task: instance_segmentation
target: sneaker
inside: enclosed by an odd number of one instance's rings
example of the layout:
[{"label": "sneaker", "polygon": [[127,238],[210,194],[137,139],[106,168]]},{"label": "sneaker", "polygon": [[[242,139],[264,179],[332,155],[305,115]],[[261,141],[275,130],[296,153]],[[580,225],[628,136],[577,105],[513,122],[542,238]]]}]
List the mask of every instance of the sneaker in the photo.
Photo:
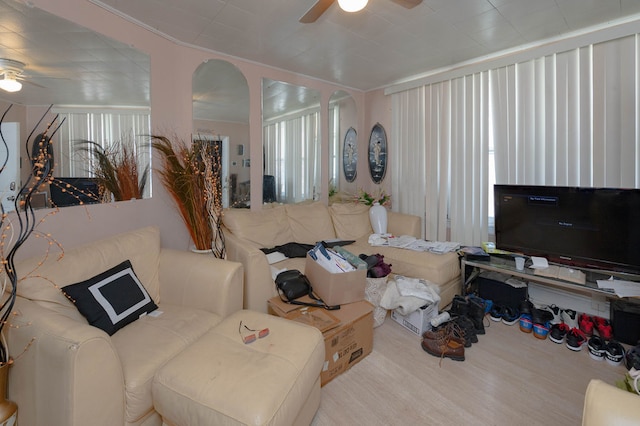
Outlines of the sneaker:
[{"label": "sneaker", "polygon": [[593,335],[588,341],[588,348],[590,357],[595,360],[600,361],[604,360],[605,354],[605,349],[606,345],[603,339],[598,336]]},{"label": "sneaker", "polygon": [[606,344],[605,353],[605,358],[609,364],[614,365],[620,365],[625,357],[625,350],[623,346],[619,342],[615,341],[611,341]]},{"label": "sneaker", "polygon": [[519,327],[521,331],[527,333],[531,333],[533,329],[533,323],[529,314],[522,314],[519,319]]},{"label": "sneaker", "polygon": [[509,325],[513,325],[517,323],[515,322],[518,322],[520,315],[518,309],[510,307],[511,306],[506,306],[504,309],[504,313],[501,320],[504,324]]},{"label": "sneaker", "polygon": [[549,321],[551,325],[561,323],[562,321],[561,315],[562,311],[560,308],[555,305],[548,305],[543,308],[543,310],[545,310],[551,313],[552,317]]},{"label": "sneaker", "polygon": [[593,335],[594,325],[595,325],[593,320],[592,317],[584,313],[582,313],[579,317],[578,322],[580,330],[588,337],[592,336]]},{"label": "sneaker", "polygon": [[521,301],[519,306],[519,310],[521,314],[526,314],[531,315],[532,311],[534,308],[533,304],[530,300],[526,299]]},{"label": "sneaker", "polygon": [[549,339],[553,342],[559,344],[563,343],[566,335],[570,329],[564,322],[559,324],[553,324],[550,329],[549,335]]},{"label": "sneaker", "polygon": [[502,318],[504,314],[504,306],[500,305],[494,305],[491,310],[489,314],[491,320],[497,322],[501,321]]},{"label": "sneaker", "polygon": [[541,324],[550,323],[553,318],[553,314],[551,312],[544,309],[539,309],[534,307],[531,312],[531,317],[534,324]]},{"label": "sneaker", "polygon": [[578,326],[577,316],[577,312],[574,310],[568,309],[564,309],[566,310],[562,310],[561,317],[562,321],[569,326],[570,329],[577,328]]},{"label": "sneaker", "polygon": [[580,351],[583,345],[586,341],[586,337],[579,329],[574,327],[570,329],[570,330],[566,335],[566,347],[574,351]]},{"label": "sneaker", "polygon": [[612,327],[610,323],[607,319],[600,317],[594,316],[593,320],[595,324],[595,328],[602,339],[607,340],[612,340]]},{"label": "sneaker", "polygon": [[636,370],[640,370],[640,343],[636,346],[631,348],[626,352],[625,359],[625,367],[629,370],[634,367]]},{"label": "sneaker", "polygon": [[533,326],[533,333],[535,337],[542,340],[546,339],[550,329],[549,327],[550,325],[548,322],[543,324],[538,323],[534,323]]}]

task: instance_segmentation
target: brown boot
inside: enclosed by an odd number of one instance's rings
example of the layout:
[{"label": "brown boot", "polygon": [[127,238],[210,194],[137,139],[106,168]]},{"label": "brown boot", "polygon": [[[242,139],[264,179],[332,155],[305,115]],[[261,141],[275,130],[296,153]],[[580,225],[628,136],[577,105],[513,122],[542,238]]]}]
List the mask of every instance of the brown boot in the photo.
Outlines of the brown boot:
[{"label": "brown boot", "polygon": [[423,339],[436,340],[449,337],[448,338],[453,341],[461,344],[466,347],[471,346],[471,344],[467,345],[464,337],[464,333],[456,323],[451,322],[435,330],[429,330],[422,334]]},{"label": "brown boot", "polygon": [[443,358],[447,357],[457,361],[464,361],[464,344],[453,340],[449,336],[436,339],[423,339],[421,345],[424,350],[431,355]]}]

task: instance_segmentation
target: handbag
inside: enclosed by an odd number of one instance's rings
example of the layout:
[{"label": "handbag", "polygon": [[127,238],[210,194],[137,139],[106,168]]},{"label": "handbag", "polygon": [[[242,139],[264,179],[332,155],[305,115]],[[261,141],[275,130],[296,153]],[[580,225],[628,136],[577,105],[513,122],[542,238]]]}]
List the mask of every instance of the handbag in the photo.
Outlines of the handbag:
[{"label": "handbag", "polygon": [[[298,305],[320,307],[329,310],[335,310],[340,309],[340,305],[335,305],[331,306],[326,304],[323,300],[314,293],[311,285],[307,277],[298,270],[287,270],[278,274],[275,280],[276,288],[281,300],[286,303]],[[306,295],[317,302],[304,302],[295,300]]]}]

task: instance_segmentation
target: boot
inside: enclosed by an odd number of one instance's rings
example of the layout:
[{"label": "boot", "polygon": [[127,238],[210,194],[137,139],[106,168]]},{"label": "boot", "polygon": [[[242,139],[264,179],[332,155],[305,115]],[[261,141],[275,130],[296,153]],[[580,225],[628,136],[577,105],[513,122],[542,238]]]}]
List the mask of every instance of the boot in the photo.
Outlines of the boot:
[{"label": "boot", "polygon": [[466,341],[470,346],[472,342],[473,343],[477,343],[478,339],[475,331],[475,327],[472,321],[466,316],[460,316],[451,321],[457,324],[464,334],[465,343]]},{"label": "boot", "polygon": [[449,312],[451,317],[464,316],[468,314],[469,308],[469,304],[466,298],[460,295],[455,295]]},{"label": "boot", "polygon": [[443,338],[448,338],[453,341],[461,344],[465,347],[472,346],[469,341],[468,346],[464,338],[464,333],[456,323],[452,322],[449,322],[444,324],[436,329],[426,331],[422,334],[423,339],[436,340]]},{"label": "boot", "polygon": [[446,336],[436,339],[423,339],[421,345],[426,352],[434,356],[442,358],[447,357],[457,361],[464,361],[465,358],[464,353],[464,345]]},{"label": "boot", "polygon": [[474,297],[468,297],[468,313],[467,315],[472,321],[477,335],[484,335],[485,333],[484,323],[485,309],[484,302],[480,302],[481,299]]}]

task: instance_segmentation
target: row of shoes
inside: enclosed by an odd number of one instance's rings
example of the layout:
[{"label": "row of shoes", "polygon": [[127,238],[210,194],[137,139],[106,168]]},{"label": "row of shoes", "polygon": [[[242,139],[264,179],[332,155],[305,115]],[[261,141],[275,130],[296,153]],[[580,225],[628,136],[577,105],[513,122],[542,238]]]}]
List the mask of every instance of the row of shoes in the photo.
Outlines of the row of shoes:
[{"label": "row of shoes", "polygon": [[521,331],[529,333],[533,332],[534,336],[540,339],[544,339],[548,336],[551,341],[557,344],[565,343],[566,348],[579,352],[586,343],[591,358],[595,360],[605,360],[612,365],[620,365],[625,355],[625,349],[620,343],[613,339],[612,327],[609,321],[604,318],[583,313],[579,315],[574,309],[562,309],[554,305],[537,308],[529,301],[525,299],[520,306],[522,313],[519,321]]},{"label": "row of shoes", "polygon": [[474,295],[462,296],[457,294],[453,299],[450,309],[441,313],[432,323],[433,328],[423,333],[421,345],[424,351],[436,357],[447,358],[458,361],[465,361],[465,349],[478,342],[478,335],[485,335],[484,318],[491,307],[491,303]]}]

